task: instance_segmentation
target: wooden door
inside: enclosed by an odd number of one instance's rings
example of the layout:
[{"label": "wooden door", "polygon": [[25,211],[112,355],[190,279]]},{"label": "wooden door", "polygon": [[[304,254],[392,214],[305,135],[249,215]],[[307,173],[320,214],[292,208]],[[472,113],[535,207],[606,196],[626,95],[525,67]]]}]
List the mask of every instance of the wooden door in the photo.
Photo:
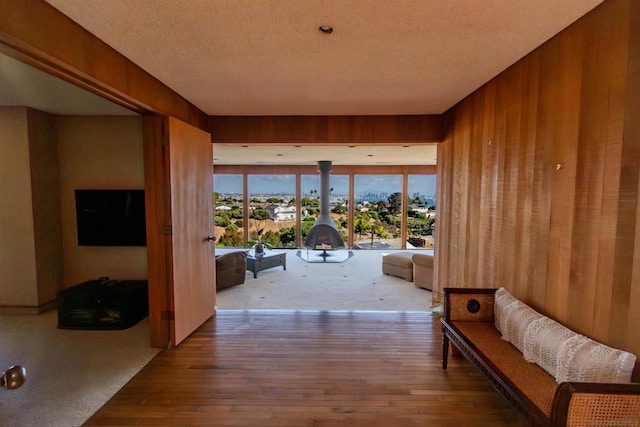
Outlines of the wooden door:
[{"label": "wooden door", "polygon": [[215,291],[213,242],[206,238],[213,235],[212,176],[212,146],[209,134],[176,119],[169,118],[169,143],[171,202],[171,228],[173,255],[173,306],[174,318],[172,336],[172,342],[177,345],[205,321],[214,314],[216,297]]},{"label": "wooden door", "polygon": [[215,291],[213,242],[206,241],[213,231],[212,204],[212,147],[209,134],[176,119],[155,115],[143,116],[145,163],[145,204],[146,202],[150,340],[153,347],[165,348],[178,344],[213,314],[215,310]]}]

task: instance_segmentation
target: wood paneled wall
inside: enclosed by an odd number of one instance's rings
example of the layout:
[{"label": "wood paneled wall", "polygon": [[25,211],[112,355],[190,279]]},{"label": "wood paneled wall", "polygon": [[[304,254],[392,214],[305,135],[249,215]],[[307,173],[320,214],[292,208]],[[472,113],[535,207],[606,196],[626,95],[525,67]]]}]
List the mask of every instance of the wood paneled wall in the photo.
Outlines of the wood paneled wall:
[{"label": "wood paneled wall", "polygon": [[438,142],[442,141],[442,117],[438,115],[400,115],[396,116],[209,116],[209,131],[212,135],[213,142],[236,143],[246,142],[259,143],[294,143],[327,144],[336,143],[383,144],[407,142],[419,143]]},{"label": "wood paneled wall", "polygon": [[640,355],[640,242],[639,190],[640,164],[640,2],[629,0],[608,0],[472,94],[444,115],[445,138],[438,151],[437,228],[436,233],[437,287],[457,286],[464,282],[470,287],[505,287],[525,302],[576,330],[605,343]]}]

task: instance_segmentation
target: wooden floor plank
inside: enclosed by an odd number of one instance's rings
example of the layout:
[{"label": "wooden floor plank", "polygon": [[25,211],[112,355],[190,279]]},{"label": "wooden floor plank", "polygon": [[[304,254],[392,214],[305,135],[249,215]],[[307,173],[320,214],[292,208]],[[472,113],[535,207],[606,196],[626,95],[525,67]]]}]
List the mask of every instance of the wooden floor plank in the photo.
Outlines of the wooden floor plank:
[{"label": "wooden floor plank", "polygon": [[447,372],[441,369],[441,333],[437,317],[429,313],[413,312],[252,311],[221,310],[177,347],[160,353],[94,415],[86,422],[85,426],[279,426],[331,427],[336,426],[445,426],[460,425],[525,426],[524,421],[464,359],[450,359]]}]

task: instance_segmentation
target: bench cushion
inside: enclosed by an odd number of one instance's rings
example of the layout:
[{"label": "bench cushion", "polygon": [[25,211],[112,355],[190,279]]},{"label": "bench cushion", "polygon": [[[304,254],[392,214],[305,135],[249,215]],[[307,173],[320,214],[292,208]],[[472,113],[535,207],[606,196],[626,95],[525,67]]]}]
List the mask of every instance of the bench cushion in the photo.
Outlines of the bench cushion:
[{"label": "bench cushion", "polygon": [[577,334],[564,342],[558,353],[557,374],[556,380],[560,383],[566,381],[609,383],[625,383],[630,382],[636,359],[636,355],[607,346],[584,336]]},{"label": "bench cushion", "polygon": [[496,366],[497,370],[501,372],[506,382],[511,382],[513,386],[527,396],[535,406],[539,408],[541,412],[550,417],[552,410],[552,405],[555,392],[558,385],[553,377],[536,364],[525,361],[521,353],[512,345],[506,341],[501,339],[499,332],[495,329],[493,322],[456,321],[452,322],[483,355]]},{"label": "bench cushion", "polygon": [[494,317],[495,327],[498,331],[502,332],[502,320],[503,314],[509,305],[517,302],[518,300],[504,288],[499,288],[495,294],[495,315]]},{"label": "bench cushion", "polygon": [[557,379],[557,372],[558,354],[564,342],[577,334],[563,325],[547,317],[543,317],[532,322],[527,330],[525,338],[523,355],[526,360],[537,364],[547,371],[551,375]]},{"label": "bench cushion", "polygon": [[539,313],[524,303],[514,298],[502,288],[495,293],[494,317],[500,319],[499,323],[502,334],[502,339],[508,341],[522,353],[526,361],[536,363],[552,376],[560,383],[567,381],[579,382],[616,383],[630,382],[637,356],[630,353],[615,349],[578,334]]}]

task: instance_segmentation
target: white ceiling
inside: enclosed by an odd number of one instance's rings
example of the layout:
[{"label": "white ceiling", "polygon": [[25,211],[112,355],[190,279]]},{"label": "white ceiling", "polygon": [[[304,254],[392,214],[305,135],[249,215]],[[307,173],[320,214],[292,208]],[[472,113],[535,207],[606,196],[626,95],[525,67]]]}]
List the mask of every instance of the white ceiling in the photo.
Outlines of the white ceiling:
[{"label": "white ceiling", "polygon": [[329,146],[257,145],[234,146],[221,144],[214,144],[214,165],[240,165],[244,164],[271,165],[285,164],[290,165],[314,165],[320,160],[329,160],[335,165],[435,165],[437,158],[437,144],[393,146],[373,145]]},{"label": "white ceiling", "polygon": [[0,54],[0,106],[10,107],[31,107],[55,115],[133,115],[133,112],[53,76],[43,72],[5,55]]},{"label": "white ceiling", "polygon": [[[209,115],[361,115],[440,114],[599,4],[601,0],[216,0],[45,0],[147,71]],[[58,115],[124,115],[132,112],[0,54],[0,105],[29,106]],[[331,147],[251,146],[249,150],[234,146],[216,146],[216,164],[314,164],[318,160],[331,160],[336,164],[418,164],[436,164],[436,145],[428,144],[402,148],[381,146]],[[335,31],[327,36],[318,30],[319,25],[332,25]]]},{"label": "white ceiling", "polygon": [[[597,5],[601,0],[180,0],[45,0],[210,115],[351,115],[440,114]],[[320,25],[331,25],[335,30],[330,36],[318,31]]]}]

